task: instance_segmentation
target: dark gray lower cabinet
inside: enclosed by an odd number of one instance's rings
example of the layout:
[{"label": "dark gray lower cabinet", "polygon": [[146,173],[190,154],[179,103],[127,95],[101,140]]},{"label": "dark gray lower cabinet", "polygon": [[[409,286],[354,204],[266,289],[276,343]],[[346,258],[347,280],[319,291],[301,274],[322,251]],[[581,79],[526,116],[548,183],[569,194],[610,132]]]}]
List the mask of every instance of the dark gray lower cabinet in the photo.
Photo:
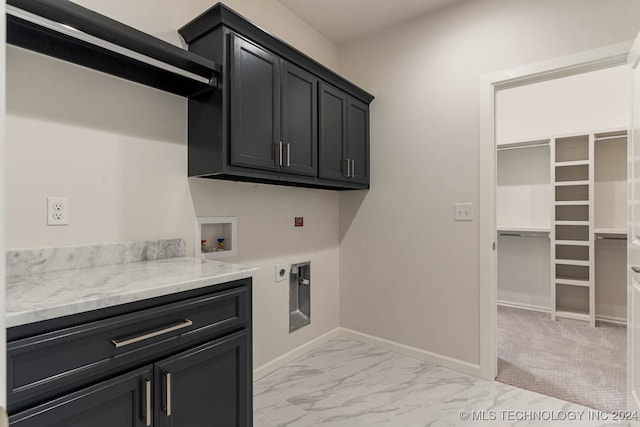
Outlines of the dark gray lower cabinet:
[{"label": "dark gray lower cabinet", "polygon": [[252,425],[251,288],[251,279],[244,279],[223,284],[69,317],[52,322],[48,321],[11,328],[7,332],[7,390],[10,427],[150,427],[248,427]]},{"label": "dark gray lower cabinet", "polygon": [[155,425],[162,427],[197,427],[202,426],[231,427],[248,425],[247,406],[250,391],[246,386],[246,357],[248,345],[248,336],[244,332],[232,337],[204,345],[174,356],[157,363],[155,368],[156,390],[156,407],[161,409],[157,416]]},{"label": "dark gray lower cabinet", "polygon": [[151,366],[147,366],[85,389],[65,396],[10,417],[10,425],[17,427],[45,427],[49,426],[98,427],[139,427],[151,425],[151,397],[152,389],[151,384],[153,373]]}]

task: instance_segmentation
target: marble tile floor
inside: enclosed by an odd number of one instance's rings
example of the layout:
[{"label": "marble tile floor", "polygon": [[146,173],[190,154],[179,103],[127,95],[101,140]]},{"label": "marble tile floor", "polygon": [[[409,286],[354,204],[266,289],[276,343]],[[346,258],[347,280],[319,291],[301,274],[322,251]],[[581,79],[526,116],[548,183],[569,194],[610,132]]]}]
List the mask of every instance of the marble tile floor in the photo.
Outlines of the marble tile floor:
[{"label": "marble tile floor", "polygon": [[254,387],[254,427],[289,426],[293,427],[314,426],[375,427],[379,426],[400,427],[425,426],[587,426],[640,426],[639,422],[615,420],[613,415],[595,411],[579,405],[500,383],[487,381],[394,353],[385,349],[341,337],[333,340],[299,358],[255,382]]}]

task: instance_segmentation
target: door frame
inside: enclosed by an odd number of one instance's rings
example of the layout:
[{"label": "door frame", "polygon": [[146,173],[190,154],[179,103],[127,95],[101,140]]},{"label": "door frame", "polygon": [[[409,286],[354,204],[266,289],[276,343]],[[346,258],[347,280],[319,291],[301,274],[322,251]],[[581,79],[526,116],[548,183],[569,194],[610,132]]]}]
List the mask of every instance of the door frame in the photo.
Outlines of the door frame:
[{"label": "door frame", "polygon": [[542,62],[502,71],[483,76],[480,83],[480,143],[479,147],[480,173],[479,221],[480,233],[480,350],[480,374],[482,378],[494,381],[497,375],[497,254],[496,250],[497,236],[495,213],[496,165],[495,116],[495,98],[497,91],[627,64],[627,56],[634,41],[627,41],[616,44]]},{"label": "door frame", "polygon": [[[5,175],[5,142],[4,138],[6,98],[5,96],[6,76],[6,19],[1,19],[0,22],[0,427],[5,421],[6,413],[4,409],[6,405],[6,346],[5,309],[6,275],[5,236]],[[0,0],[0,8],[1,16],[5,17],[5,8],[6,4],[5,0]]]}]

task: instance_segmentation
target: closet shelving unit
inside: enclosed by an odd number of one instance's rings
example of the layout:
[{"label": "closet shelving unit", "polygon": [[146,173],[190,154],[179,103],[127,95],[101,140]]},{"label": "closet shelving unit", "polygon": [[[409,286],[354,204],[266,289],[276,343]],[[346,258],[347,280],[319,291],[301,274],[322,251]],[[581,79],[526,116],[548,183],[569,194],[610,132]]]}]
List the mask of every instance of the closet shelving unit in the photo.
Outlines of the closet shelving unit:
[{"label": "closet shelving unit", "polygon": [[[614,130],[557,136],[532,141],[498,144],[497,236],[532,237],[544,237],[549,239],[550,271],[550,285],[544,285],[545,278],[536,279],[541,286],[550,286],[549,310],[553,321],[559,318],[583,321],[595,327],[597,297],[600,313],[611,302],[609,309],[615,308],[608,295],[614,293],[624,300],[626,261],[624,243],[615,241],[625,240],[627,236],[626,217],[626,156],[627,130]],[[521,239],[516,247],[515,240],[508,241],[511,249],[527,244],[528,239]],[[545,166],[549,168],[548,186],[546,191],[541,178],[546,171]],[[528,261],[539,268],[546,263],[537,258]],[[538,243],[537,253],[530,252],[538,257],[545,252]],[[516,276],[517,268],[510,268],[511,280]],[[541,207],[551,214],[542,219]],[[625,315],[622,311],[617,317],[622,320]],[[526,173],[537,168],[537,174]],[[548,190],[548,198],[540,195]],[[536,182],[526,181],[533,176]],[[501,175],[510,179],[501,181]],[[530,210],[536,210],[536,214],[530,215]],[[498,242],[508,243],[500,238]],[[506,172],[500,168],[512,170]]]},{"label": "closet shelving unit", "polygon": [[590,322],[595,327],[595,292],[593,276],[594,246],[591,236],[593,231],[593,175],[594,143],[592,135],[585,134],[558,138],[554,138],[552,145],[551,158],[554,187],[553,229],[551,235],[551,316],[553,321],[558,317]]}]

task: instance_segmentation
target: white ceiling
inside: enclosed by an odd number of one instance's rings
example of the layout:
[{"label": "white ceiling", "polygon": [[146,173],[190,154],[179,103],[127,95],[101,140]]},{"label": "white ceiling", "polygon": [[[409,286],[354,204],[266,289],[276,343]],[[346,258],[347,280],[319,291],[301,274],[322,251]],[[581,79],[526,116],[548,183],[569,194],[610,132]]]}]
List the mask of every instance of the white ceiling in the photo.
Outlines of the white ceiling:
[{"label": "white ceiling", "polygon": [[373,32],[378,29],[390,26],[427,12],[452,2],[456,0],[277,0],[282,4],[325,36],[339,45]]}]

